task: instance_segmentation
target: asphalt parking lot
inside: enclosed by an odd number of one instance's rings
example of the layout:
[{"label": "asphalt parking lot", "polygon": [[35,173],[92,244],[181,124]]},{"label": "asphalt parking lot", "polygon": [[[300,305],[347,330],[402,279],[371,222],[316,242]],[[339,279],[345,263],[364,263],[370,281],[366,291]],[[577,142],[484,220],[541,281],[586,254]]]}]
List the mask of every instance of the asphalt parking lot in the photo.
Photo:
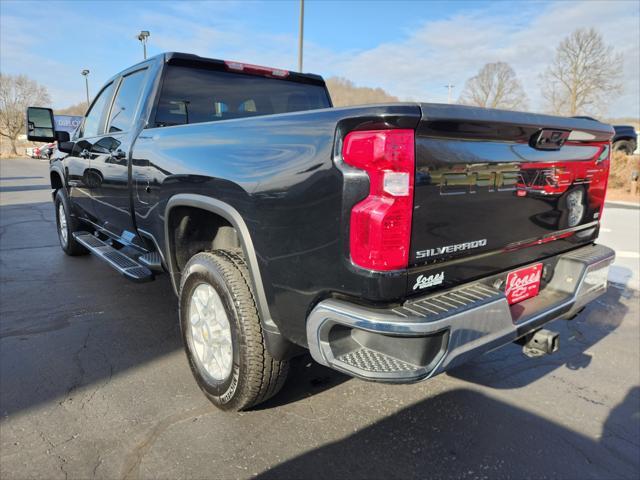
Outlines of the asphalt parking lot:
[{"label": "asphalt parking lot", "polygon": [[352,379],[315,364],[309,357],[297,359],[283,393],[259,409],[241,414],[222,413],[209,404],[192,379],[179,337],[176,301],[166,277],[145,285],[129,283],[94,257],[67,258],[58,247],[46,162],[23,160],[0,160],[0,478],[61,478],[343,478],[638,478],[640,474],[640,317],[637,283],[640,210],[610,206],[605,210],[603,242],[620,251],[609,291],[576,319],[550,324],[562,335],[560,352],[539,359],[526,359],[517,345],[509,345],[449,374],[416,385],[390,386]]}]

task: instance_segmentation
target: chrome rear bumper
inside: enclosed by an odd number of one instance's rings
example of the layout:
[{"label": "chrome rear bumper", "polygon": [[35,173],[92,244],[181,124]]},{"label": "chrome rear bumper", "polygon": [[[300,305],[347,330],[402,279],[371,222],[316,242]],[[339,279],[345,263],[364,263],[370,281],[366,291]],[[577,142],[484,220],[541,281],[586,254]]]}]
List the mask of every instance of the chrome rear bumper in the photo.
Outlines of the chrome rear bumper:
[{"label": "chrome rear bumper", "polygon": [[615,251],[600,245],[591,245],[558,256],[552,274],[537,296],[510,306],[503,292],[493,286],[507,274],[496,275],[442,292],[407,301],[400,306],[383,309],[371,308],[336,299],[328,299],[319,303],[308,316],[307,335],[310,352],[317,362],[358,377],[371,380],[393,382],[412,382],[432,377],[483,353],[515,340],[555,319],[574,317],[588,303],[606,292],[608,268],[615,258]]}]

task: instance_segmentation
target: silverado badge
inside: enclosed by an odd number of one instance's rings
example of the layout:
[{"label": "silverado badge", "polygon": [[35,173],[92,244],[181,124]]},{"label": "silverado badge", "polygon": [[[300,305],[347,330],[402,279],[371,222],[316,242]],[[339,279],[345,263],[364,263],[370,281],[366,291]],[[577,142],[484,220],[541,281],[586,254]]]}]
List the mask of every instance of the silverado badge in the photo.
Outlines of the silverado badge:
[{"label": "silverado badge", "polygon": [[478,240],[457,244],[417,251],[416,254],[416,258],[420,259],[439,256],[477,248],[483,247],[487,245],[487,239],[482,239]]}]

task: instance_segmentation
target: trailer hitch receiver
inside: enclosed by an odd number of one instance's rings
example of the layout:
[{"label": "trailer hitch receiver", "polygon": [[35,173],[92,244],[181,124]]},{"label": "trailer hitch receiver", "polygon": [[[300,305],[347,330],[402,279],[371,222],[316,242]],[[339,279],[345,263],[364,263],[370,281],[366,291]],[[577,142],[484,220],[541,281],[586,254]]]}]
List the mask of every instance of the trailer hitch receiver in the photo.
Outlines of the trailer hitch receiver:
[{"label": "trailer hitch receiver", "polygon": [[531,358],[553,353],[559,349],[559,333],[544,329],[540,329],[518,340],[518,343],[523,344],[523,354]]}]

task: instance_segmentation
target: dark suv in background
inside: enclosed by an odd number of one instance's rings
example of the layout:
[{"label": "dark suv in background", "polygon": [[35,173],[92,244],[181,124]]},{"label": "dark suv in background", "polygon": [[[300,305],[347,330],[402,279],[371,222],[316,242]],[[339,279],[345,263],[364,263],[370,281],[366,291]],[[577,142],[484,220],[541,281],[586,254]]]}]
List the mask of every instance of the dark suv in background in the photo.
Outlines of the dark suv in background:
[{"label": "dark suv in background", "polygon": [[615,132],[613,140],[613,151],[621,151],[629,155],[633,154],[637,147],[637,134],[633,126],[627,125],[614,125],[613,127]]},{"label": "dark suv in background", "polygon": [[[630,125],[612,125],[615,132],[612,141],[612,147],[614,152],[619,151],[631,156],[637,148],[637,134],[634,127]],[[597,121],[596,119],[586,116],[578,116],[574,118],[579,118]]]}]

